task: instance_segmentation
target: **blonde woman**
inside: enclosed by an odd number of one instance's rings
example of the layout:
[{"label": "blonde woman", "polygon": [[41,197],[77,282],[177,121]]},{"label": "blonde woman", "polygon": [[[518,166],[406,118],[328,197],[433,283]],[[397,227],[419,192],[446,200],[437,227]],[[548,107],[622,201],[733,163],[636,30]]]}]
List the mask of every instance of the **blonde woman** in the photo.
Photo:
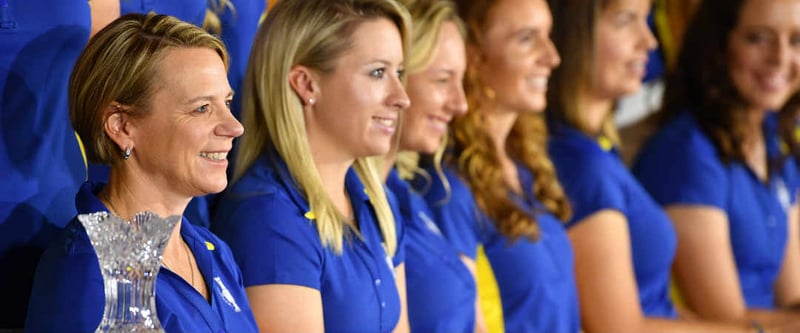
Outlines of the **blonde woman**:
[{"label": "blonde woman", "polygon": [[408,331],[405,307],[405,276],[402,228],[397,228],[384,191],[379,171],[367,157],[388,153],[400,113],[410,105],[402,83],[407,40],[410,36],[408,12],[393,0],[329,0],[325,1],[281,0],[272,8],[257,34],[244,83],[243,118],[249,134],[243,138],[236,164],[235,183],[219,204],[213,223],[216,232],[232,244],[235,256],[243,272],[245,285],[261,332],[377,332]]},{"label": "blonde woman", "polygon": [[429,174],[418,167],[420,153],[438,162],[444,149],[444,139],[450,119],[466,112],[467,106],[462,83],[466,65],[464,38],[465,30],[452,2],[444,0],[404,0],[404,5],[410,10],[414,27],[410,56],[407,63],[408,81],[407,89],[412,106],[403,114],[400,131],[395,135],[398,143],[386,156],[385,165],[386,184],[394,199],[393,203],[399,214],[395,216],[404,224],[406,232],[406,262],[409,320],[412,332],[467,332],[484,331],[480,316],[476,316],[476,286],[471,267],[464,264],[455,248],[449,243],[433,221],[433,216],[420,193],[412,190],[409,181],[421,180],[427,177],[439,177],[439,173]]}]

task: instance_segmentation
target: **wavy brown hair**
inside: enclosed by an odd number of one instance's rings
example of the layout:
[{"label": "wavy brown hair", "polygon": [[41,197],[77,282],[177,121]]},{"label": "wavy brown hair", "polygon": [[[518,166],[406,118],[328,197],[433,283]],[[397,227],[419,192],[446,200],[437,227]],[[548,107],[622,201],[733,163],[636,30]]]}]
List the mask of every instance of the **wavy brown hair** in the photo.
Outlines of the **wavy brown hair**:
[{"label": "wavy brown hair", "polygon": [[[743,144],[747,131],[746,109],[747,103],[734,85],[728,71],[728,41],[733,30],[737,25],[741,10],[746,0],[703,0],[687,28],[675,70],[667,77],[662,114],[662,121],[667,121],[682,112],[687,111],[694,115],[704,132],[708,134],[719,152],[721,158],[725,163],[733,161],[745,162]],[[790,100],[798,98],[796,93]],[[784,140],[790,143],[791,137]]]},{"label": "wavy brown hair", "polygon": [[[513,239],[524,237],[534,240],[538,239],[540,233],[535,214],[529,214],[509,197],[510,188],[505,184],[501,162],[488,128],[487,111],[480,101],[492,95],[491,90],[483,83],[477,72],[478,64],[470,60],[465,81],[465,90],[470,110],[463,116],[454,118],[449,145],[450,155],[445,162],[457,167],[459,173],[466,179],[478,205],[494,222],[499,232]],[[571,217],[571,209],[567,199],[557,179],[553,165],[547,154],[547,128],[542,114],[520,114],[506,140],[505,145],[509,156],[517,161],[532,172],[535,180],[532,188],[522,190],[533,194],[543,205],[546,210],[565,222]],[[497,2],[489,0],[458,0],[459,14],[467,27],[467,48],[473,52],[481,52],[483,44],[483,37],[487,29],[489,13]],[[471,57],[469,60],[482,59],[482,57]]]}]

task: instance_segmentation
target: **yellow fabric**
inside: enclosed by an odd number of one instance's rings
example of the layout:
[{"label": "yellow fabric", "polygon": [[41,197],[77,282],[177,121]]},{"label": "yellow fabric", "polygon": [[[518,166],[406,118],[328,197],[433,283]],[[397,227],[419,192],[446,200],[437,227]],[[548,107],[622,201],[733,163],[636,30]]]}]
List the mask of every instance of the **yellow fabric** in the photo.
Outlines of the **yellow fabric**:
[{"label": "yellow fabric", "polygon": [[676,308],[683,308],[685,307],[685,303],[683,299],[682,295],[673,277],[670,282],[670,296],[673,303]]},{"label": "yellow fabric", "polygon": [[614,147],[614,145],[612,141],[607,137],[602,135],[597,138],[597,142],[600,147],[605,151],[611,151]]},{"label": "yellow fabric", "polygon": [[84,164],[85,168],[85,180],[88,180],[88,161],[87,159],[84,145],[77,132],[73,132],[79,145],[79,146]]},{"label": "yellow fabric", "polygon": [[483,247],[479,246],[477,251],[476,264],[476,272],[478,295],[480,302],[482,312],[487,328],[490,333],[504,333],[504,325],[501,300],[497,283],[490,264],[485,254]]},{"label": "yellow fabric", "polygon": [[654,0],[653,15],[655,28],[660,46],[663,51],[667,68],[672,69],[677,59],[677,52],[671,31],[669,27],[670,24],[666,6],[666,0]]}]

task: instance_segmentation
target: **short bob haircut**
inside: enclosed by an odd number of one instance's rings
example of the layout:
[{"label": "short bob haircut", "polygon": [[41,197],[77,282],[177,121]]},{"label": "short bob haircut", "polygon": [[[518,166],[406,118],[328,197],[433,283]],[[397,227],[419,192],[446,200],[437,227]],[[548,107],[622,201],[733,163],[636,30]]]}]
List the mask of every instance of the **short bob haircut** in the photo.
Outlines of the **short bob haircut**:
[{"label": "short bob haircut", "polygon": [[105,134],[104,125],[107,118],[106,109],[110,107],[118,108],[115,112],[125,112],[131,116],[141,117],[146,115],[149,108],[148,101],[155,83],[157,66],[164,55],[170,48],[209,48],[219,55],[227,71],[229,62],[227,52],[222,42],[201,28],[171,16],[151,14],[127,14],[117,19],[96,34],[90,41],[77,60],[69,80],[69,112],[72,125],[84,144],[86,156],[90,162],[113,165],[122,159],[121,149]]}]

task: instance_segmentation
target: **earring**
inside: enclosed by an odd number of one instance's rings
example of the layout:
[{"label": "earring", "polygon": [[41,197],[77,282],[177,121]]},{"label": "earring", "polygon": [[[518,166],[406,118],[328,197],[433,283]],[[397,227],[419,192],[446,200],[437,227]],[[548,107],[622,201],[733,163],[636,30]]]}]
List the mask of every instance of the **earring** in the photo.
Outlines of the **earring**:
[{"label": "earring", "polygon": [[129,146],[128,148],[126,148],[123,154],[123,158],[124,160],[128,160],[130,158],[132,150]]},{"label": "earring", "polygon": [[308,103],[309,105],[313,105],[315,101],[313,97],[308,99]]}]

